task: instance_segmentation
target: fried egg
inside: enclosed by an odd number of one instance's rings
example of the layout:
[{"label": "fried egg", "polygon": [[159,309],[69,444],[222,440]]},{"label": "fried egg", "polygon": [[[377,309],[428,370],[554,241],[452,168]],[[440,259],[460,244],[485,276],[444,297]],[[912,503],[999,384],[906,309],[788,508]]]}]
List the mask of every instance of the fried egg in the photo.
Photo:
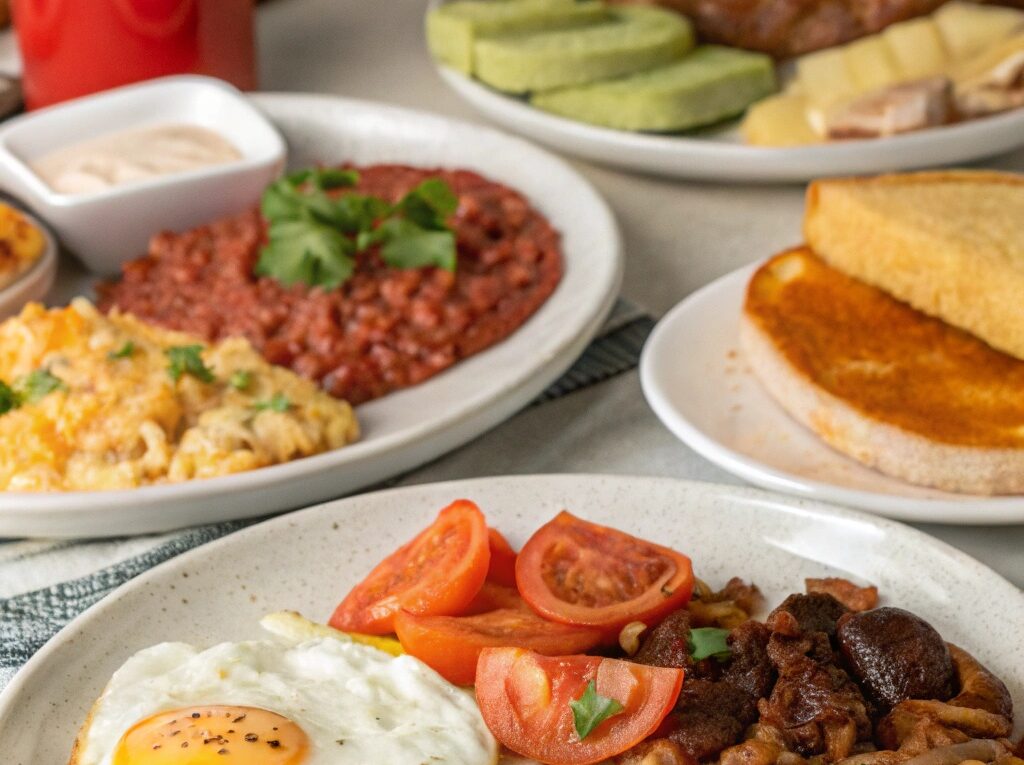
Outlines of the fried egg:
[{"label": "fried egg", "polygon": [[450,763],[464,765],[491,765],[497,761],[498,746],[482,719],[473,697],[410,656],[393,656],[343,636],[310,629],[307,633],[323,635],[299,642],[284,639],[223,643],[204,650],[182,643],[163,643],[136,653],[115,673],[80,731],[68,765],[341,765]]}]

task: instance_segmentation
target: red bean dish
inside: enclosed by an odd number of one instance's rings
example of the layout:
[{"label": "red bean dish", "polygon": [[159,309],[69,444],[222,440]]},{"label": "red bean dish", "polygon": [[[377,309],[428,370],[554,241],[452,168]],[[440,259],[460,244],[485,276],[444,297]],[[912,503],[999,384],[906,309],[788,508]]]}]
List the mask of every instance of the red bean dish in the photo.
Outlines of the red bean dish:
[{"label": "red bean dish", "polygon": [[540,307],[558,286],[563,270],[559,233],[520,193],[468,171],[428,170],[396,165],[358,167],[360,178],[353,191],[396,201],[422,181],[435,176],[447,181],[460,200],[451,224],[457,236],[458,263],[455,273],[436,268],[398,269],[386,266],[375,252],[359,256],[354,276],[339,288],[327,291],[298,284],[288,288],[271,278],[254,276],[253,269],[265,240],[265,224],[256,209],[179,234],[163,233],[153,238],[147,255],[125,265],[122,280],[98,286],[101,309],[118,308],[146,321],[195,334],[209,341],[242,334],[269,360],[319,382],[330,393],[356,405],[422,381],[508,337]]}]

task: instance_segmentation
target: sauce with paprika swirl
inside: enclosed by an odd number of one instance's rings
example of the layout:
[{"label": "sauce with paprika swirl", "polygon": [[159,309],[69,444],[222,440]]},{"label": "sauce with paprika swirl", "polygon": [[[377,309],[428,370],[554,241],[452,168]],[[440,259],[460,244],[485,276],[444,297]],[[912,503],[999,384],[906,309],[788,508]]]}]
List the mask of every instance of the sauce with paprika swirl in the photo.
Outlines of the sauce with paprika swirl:
[{"label": "sauce with paprika swirl", "polygon": [[318,382],[331,395],[359,404],[418,383],[508,337],[532,315],[556,289],[564,270],[558,231],[515,190],[467,170],[428,170],[398,165],[355,167],[361,177],[352,191],[396,201],[422,181],[436,176],[447,182],[458,197],[458,208],[450,222],[457,239],[457,267],[454,273],[437,268],[401,269],[386,266],[374,249],[358,255],[354,276],[332,291],[297,284],[290,287],[253,273],[267,229],[256,209],[178,234],[163,232],[153,238],[146,256],[125,264],[121,280],[98,285],[99,305],[104,311],[116,307],[145,321],[198,335],[208,341],[241,334],[268,360]]}]

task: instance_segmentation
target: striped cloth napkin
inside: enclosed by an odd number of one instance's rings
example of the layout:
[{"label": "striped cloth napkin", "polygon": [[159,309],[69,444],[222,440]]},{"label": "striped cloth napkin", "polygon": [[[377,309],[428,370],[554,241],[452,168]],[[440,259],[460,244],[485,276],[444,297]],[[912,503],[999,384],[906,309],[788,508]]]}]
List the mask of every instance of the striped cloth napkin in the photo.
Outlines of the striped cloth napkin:
[{"label": "striped cloth napkin", "polygon": [[[0,690],[8,683],[18,668],[67,622],[121,584],[168,559],[258,521],[254,519],[203,526],[143,537],[97,540],[0,540]],[[643,344],[655,322],[635,306],[620,300],[600,333],[570,369],[530,405],[537,406],[636,368]]]}]

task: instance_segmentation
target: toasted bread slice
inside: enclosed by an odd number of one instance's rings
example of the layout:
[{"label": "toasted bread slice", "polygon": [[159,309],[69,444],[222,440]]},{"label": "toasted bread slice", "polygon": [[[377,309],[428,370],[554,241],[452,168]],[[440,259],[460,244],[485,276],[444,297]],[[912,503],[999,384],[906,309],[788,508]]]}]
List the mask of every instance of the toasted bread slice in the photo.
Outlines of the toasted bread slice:
[{"label": "toasted bread slice", "polygon": [[809,247],[836,269],[877,287],[920,310],[970,332],[996,348],[1024,359],[1024,213],[1024,176],[986,171],[945,171],[814,182],[808,189],[804,233]]},{"label": "toasted bread slice", "polygon": [[881,291],[834,270],[807,248],[796,248],[774,257],[756,272],[749,285],[742,316],[741,345],[756,375],[781,406],[835,449],[882,472],[910,482],[950,491],[983,494],[1024,493],[1024,362],[997,351],[968,334],[921,313]]}]

